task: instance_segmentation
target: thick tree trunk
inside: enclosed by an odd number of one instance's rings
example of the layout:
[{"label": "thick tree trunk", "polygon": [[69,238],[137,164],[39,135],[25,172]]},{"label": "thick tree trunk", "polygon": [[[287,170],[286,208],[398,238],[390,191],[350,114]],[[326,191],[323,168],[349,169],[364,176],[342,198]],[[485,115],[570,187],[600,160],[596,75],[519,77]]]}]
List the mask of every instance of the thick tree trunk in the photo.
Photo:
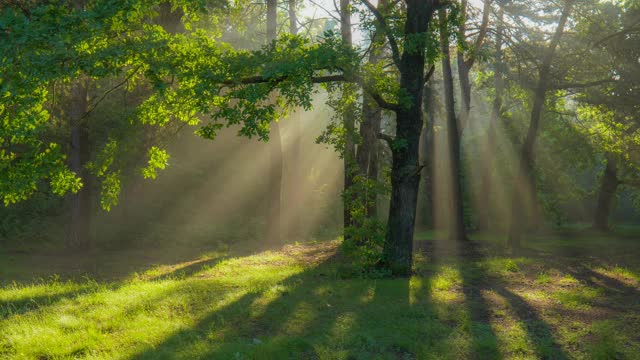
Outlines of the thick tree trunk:
[{"label": "thick tree trunk", "polygon": [[620,183],[617,174],[617,165],[616,161],[613,157],[608,155],[606,158],[606,166],[601,179],[601,184],[598,193],[597,203],[594,215],[592,227],[595,230],[605,232],[609,231],[609,219],[618,187]]},{"label": "thick tree trunk", "polygon": [[73,171],[81,178],[83,186],[78,192],[71,197],[71,214],[69,235],[67,244],[69,248],[84,250],[89,250],[92,245],[90,234],[90,230],[91,216],[90,211],[91,185],[88,171],[85,166],[89,160],[90,156],[89,136],[88,129],[84,116],[87,111],[87,87],[85,78],[74,82],[71,91],[71,101],[69,109],[69,114],[71,125],[70,169]]},{"label": "thick tree trunk", "polygon": [[[353,138],[355,133],[355,121],[353,111],[347,110],[343,117],[343,122],[345,130],[345,145],[343,157],[344,163],[344,190],[346,195],[352,186],[354,182],[354,177],[356,169],[356,162],[355,143]],[[352,36],[351,25],[350,0],[340,0],[340,8],[341,30],[342,39],[345,45],[351,47],[352,45]],[[352,225],[352,221],[350,204],[354,199],[345,199],[344,206],[344,220],[343,225],[345,230]]]},{"label": "thick tree trunk", "polygon": [[425,36],[431,19],[435,10],[436,1],[416,0],[406,0],[406,6],[407,16],[404,33],[405,39],[411,39],[415,45],[409,49],[405,48],[400,60],[399,68],[400,72],[400,88],[404,90],[411,101],[410,106],[396,110],[396,138],[391,147],[392,153],[392,163],[391,182],[392,186],[387,235],[383,250],[386,263],[392,273],[399,275],[407,275],[411,272],[412,260],[413,240],[420,170],[418,163],[420,133],[423,125],[422,116],[422,99],[424,84],[425,68]]},{"label": "thick tree trunk", "polygon": [[482,175],[479,194],[477,224],[479,230],[488,230],[490,225],[489,216],[491,205],[491,196],[493,188],[492,183],[492,173],[494,166],[494,159],[496,151],[497,135],[497,126],[496,122],[500,121],[502,117],[502,108],[504,88],[503,63],[503,53],[502,49],[503,41],[504,25],[503,21],[504,15],[504,9],[501,7],[498,14],[498,21],[496,33],[495,52],[494,80],[495,94],[492,109],[492,115],[489,121],[489,127],[484,152],[484,158],[485,163],[482,169]]},{"label": "thick tree trunk", "polygon": [[[282,242],[281,231],[282,224],[281,213],[282,179],[282,142],[280,132],[280,126],[276,121],[270,124],[271,129],[269,134],[270,162],[270,174],[269,179],[271,183],[269,190],[270,192],[269,196],[268,233],[268,240],[270,244],[279,244]],[[277,33],[277,0],[267,0],[267,41],[271,42],[276,39]]]},{"label": "thick tree trunk", "polygon": [[551,65],[554,57],[555,51],[563,34],[574,0],[566,0],[560,20],[549,45],[544,54],[539,72],[538,82],[535,90],[529,128],[521,150],[514,189],[512,196],[511,221],[507,243],[508,249],[516,253],[520,247],[522,233],[527,224],[526,213],[535,214],[537,200],[534,171],[535,154],[534,150],[547,93],[549,86]]},{"label": "thick tree trunk", "polygon": [[464,220],[461,172],[460,136],[457,118],[455,113],[454,92],[453,79],[450,58],[448,33],[446,29],[447,25],[447,17],[445,9],[439,9],[441,40],[442,64],[444,87],[444,96],[447,124],[447,147],[449,155],[449,163],[448,172],[450,184],[449,211],[449,226],[448,233],[450,239],[456,241],[466,241],[467,238]]}]

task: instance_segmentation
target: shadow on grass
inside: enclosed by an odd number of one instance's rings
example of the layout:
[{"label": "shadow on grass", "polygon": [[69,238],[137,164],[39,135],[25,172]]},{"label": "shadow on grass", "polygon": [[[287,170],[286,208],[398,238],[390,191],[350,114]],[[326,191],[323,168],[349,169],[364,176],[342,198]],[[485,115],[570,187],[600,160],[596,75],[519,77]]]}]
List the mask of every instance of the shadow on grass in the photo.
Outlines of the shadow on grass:
[{"label": "shadow on grass", "polygon": [[529,341],[532,345],[536,356],[541,359],[568,359],[567,355],[558,344],[550,327],[539,315],[534,307],[527,303],[522,297],[505,287],[501,279],[490,276],[480,264],[485,258],[484,251],[473,241],[461,243],[462,265],[461,272],[463,279],[463,287],[469,311],[473,320],[479,323],[474,334],[474,346],[478,359],[485,359],[489,358],[496,359],[501,358],[496,337],[490,324],[491,314],[489,305],[481,292],[490,290],[495,292],[507,301],[515,316],[523,326]]},{"label": "shadow on grass", "polygon": [[469,241],[458,244],[459,248],[460,258],[458,261],[459,267],[459,271],[462,277],[462,289],[465,296],[465,303],[471,322],[469,331],[471,332],[473,353],[475,359],[502,359],[503,357],[499,350],[498,341],[495,331],[491,323],[491,318],[490,305],[484,297],[482,291],[486,289],[488,285],[489,278],[483,268],[478,264],[483,258],[481,251],[474,242]]},{"label": "shadow on grass", "polygon": [[[430,309],[429,284],[426,280],[411,293],[410,278],[384,279],[340,279],[337,275],[338,255],[333,255],[316,266],[282,280],[266,288],[250,290],[228,304],[207,314],[190,327],[173,333],[160,344],[143,350],[130,358],[135,360],[152,359],[225,359],[242,358],[283,359],[307,359],[343,357],[350,359],[389,358],[396,359],[415,358],[415,354],[424,353],[430,346],[436,347],[451,330],[448,326],[437,321]],[[416,304],[411,304],[411,298],[415,299]],[[441,353],[446,354],[446,349],[440,349]]]},{"label": "shadow on grass", "polygon": [[46,307],[52,306],[65,299],[74,299],[78,297],[91,292],[97,288],[91,285],[86,285],[77,289],[61,291],[54,294],[44,294],[36,296],[30,296],[7,300],[0,298],[0,321],[8,319],[14,316],[22,315]]},{"label": "shadow on grass", "polygon": [[[131,255],[120,258],[121,264],[116,275],[112,272],[107,276],[98,272],[84,271],[72,276],[67,274],[66,281],[62,280],[57,276],[50,276],[51,282],[37,277],[33,279],[26,277],[21,281],[11,280],[11,284],[4,287],[0,283],[0,320],[5,320],[17,315],[21,315],[44,308],[52,307],[64,300],[73,300],[84,295],[100,290],[116,291],[127,284],[127,279],[131,279],[136,269],[154,269],[154,265],[147,263],[145,258],[138,259],[134,265],[127,262]],[[167,266],[159,275],[141,276],[146,281],[160,281],[173,278],[184,278],[189,277],[207,268],[213,267],[220,262],[235,256],[245,256],[251,254],[251,251],[246,249],[234,251],[232,255],[226,254],[211,258],[194,260]],[[43,287],[36,296],[28,290],[24,296],[5,296],[2,291],[20,291],[23,286]],[[59,258],[71,262],[76,258],[77,253]],[[90,279],[94,278],[117,279],[99,283]],[[113,254],[101,254],[109,259],[119,259]],[[71,282],[82,273],[83,282]],[[102,263],[97,261],[91,267],[98,268]],[[64,289],[64,287],[71,287],[71,289]],[[55,288],[60,285],[60,290]]]},{"label": "shadow on grass", "polygon": [[[248,352],[259,355],[264,358],[311,358],[316,351],[314,347],[315,341],[331,330],[338,315],[345,310],[332,305],[335,296],[343,296],[344,293],[337,294],[337,289],[322,281],[331,271],[333,256],[315,267],[284,279],[267,288],[251,290],[221,308],[209,313],[193,326],[174,333],[159,345],[145,350],[132,357],[132,359],[172,359],[176,358],[197,359],[240,358]],[[361,285],[350,289],[348,285],[340,291],[346,291],[350,296],[359,297],[365,289]]]}]

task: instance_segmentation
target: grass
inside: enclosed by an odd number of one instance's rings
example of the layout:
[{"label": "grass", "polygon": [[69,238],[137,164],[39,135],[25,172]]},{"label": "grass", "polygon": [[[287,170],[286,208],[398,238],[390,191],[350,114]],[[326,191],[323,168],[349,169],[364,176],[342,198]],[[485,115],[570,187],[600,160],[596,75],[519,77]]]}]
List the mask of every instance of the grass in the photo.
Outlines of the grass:
[{"label": "grass", "polygon": [[[182,254],[159,248],[148,252],[120,252],[98,253],[84,264],[77,255],[65,256],[37,257],[38,264],[27,254],[0,254],[0,359],[505,359],[640,359],[640,302],[637,266],[627,254],[638,254],[638,246],[626,239],[607,238],[607,247],[621,250],[601,256],[584,253],[571,257],[547,255],[555,251],[553,243],[567,251],[582,247],[582,239],[536,238],[537,244],[524,244],[532,250],[546,249],[543,255],[533,252],[516,258],[495,253],[485,257],[416,255],[415,275],[406,279],[345,278],[337,241],[288,246],[279,250],[250,254],[246,251],[198,249]],[[48,276],[47,269],[55,269],[59,276]]]}]

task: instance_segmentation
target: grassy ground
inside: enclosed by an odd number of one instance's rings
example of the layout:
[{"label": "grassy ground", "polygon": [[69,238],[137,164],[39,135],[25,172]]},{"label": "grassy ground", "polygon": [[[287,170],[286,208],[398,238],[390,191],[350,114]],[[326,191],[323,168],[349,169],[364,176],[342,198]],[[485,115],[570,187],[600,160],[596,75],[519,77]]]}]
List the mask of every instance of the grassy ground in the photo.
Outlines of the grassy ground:
[{"label": "grassy ground", "polygon": [[[0,254],[0,359],[437,359],[640,359],[640,244],[632,233],[606,237],[586,234],[547,235],[529,239],[523,257],[501,256],[492,236],[477,236],[483,250],[459,256],[424,232],[418,236],[415,275],[408,279],[344,279],[337,241],[285,247],[278,251],[251,254],[236,252],[210,252],[203,248],[179,252],[165,249],[99,253],[89,258],[73,255]],[[60,277],[47,276],[55,271]]]}]

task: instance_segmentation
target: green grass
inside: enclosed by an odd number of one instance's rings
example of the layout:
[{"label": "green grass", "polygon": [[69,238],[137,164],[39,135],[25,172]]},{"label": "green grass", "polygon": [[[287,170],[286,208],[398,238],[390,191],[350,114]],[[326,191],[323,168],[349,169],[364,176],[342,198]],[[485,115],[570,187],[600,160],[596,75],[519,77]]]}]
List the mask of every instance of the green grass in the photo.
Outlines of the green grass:
[{"label": "green grass", "polygon": [[[549,257],[524,256],[513,258],[497,254],[484,258],[463,259],[450,257],[417,256],[415,275],[410,278],[383,279],[343,278],[337,241],[286,247],[278,251],[254,253],[195,251],[191,254],[170,254],[157,249],[159,255],[128,252],[98,254],[92,259],[100,271],[73,265],[73,258],[53,257],[50,264],[36,264],[25,254],[0,254],[0,268],[3,284],[0,288],[0,359],[433,359],[640,359],[640,305],[634,264],[619,266],[621,257],[577,258],[572,264]],[[45,276],[47,267],[59,270],[60,276]],[[624,254],[635,250],[626,242]]]}]

